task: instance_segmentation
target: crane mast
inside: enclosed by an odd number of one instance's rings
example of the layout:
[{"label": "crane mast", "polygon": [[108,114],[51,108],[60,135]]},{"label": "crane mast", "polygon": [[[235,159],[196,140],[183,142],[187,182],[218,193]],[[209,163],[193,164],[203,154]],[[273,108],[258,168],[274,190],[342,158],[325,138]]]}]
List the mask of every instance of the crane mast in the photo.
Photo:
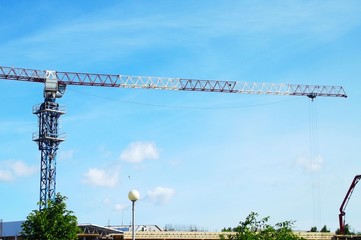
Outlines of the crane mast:
[{"label": "crane mast", "polygon": [[41,70],[0,66],[0,79],[44,83],[44,102],[33,109],[33,113],[37,115],[39,120],[39,132],[33,135],[33,139],[38,145],[41,152],[40,206],[40,210],[47,207],[48,201],[55,198],[56,178],[56,156],[59,144],[66,139],[59,131],[59,117],[66,112],[56,102],[56,98],[62,97],[65,91],[66,85],[132,88],[190,91],[230,93],[243,94],[264,94],[294,96],[305,96],[313,99],[317,97],[348,97],[342,86],[307,85],[297,84],[273,83],[239,82],[235,81],[205,80],[178,78],[173,78],[104,74],[84,73]]},{"label": "crane mast", "polygon": [[41,104],[33,108],[33,113],[38,116],[39,126],[38,132],[33,134],[33,141],[37,142],[41,154],[40,183],[40,195],[39,208],[42,209],[47,207],[48,201],[54,199],[56,192],[55,193],[56,185],[56,156],[59,144],[65,140],[64,135],[59,133],[59,119],[61,115],[65,113],[64,109],[57,104],[55,99],[63,96],[65,89],[65,85],[59,85],[59,84],[54,71],[46,71],[45,77],[44,94],[44,102]]}]

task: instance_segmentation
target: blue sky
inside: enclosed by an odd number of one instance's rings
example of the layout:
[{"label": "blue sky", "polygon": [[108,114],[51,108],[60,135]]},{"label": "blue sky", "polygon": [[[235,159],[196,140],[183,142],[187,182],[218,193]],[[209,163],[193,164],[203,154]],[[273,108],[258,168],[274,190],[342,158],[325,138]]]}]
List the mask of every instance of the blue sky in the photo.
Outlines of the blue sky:
[{"label": "blue sky", "polygon": [[[137,224],[194,225],[212,231],[236,225],[252,211],[271,218],[272,222],[296,220],[295,228],[305,230],[326,225],[333,231],[338,227],[338,209],[354,176],[360,173],[359,162],[361,90],[359,80],[361,73],[361,1],[192,1],[188,0],[180,1],[35,1],[0,1],[1,28],[0,41],[0,65],[48,70],[241,81],[333,85],[344,86],[349,98],[317,98],[313,103],[307,98],[295,97],[227,94],[69,86],[64,96],[57,101],[66,107],[66,114],[61,118],[62,128],[68,139],[59,146],[57,168],[57,191],[68,197],[68,208],[74,211],[80,223],[91,223],[103,225],[129,224],[131,218],[130,203],[126,194],[135,187],[142,196],[137,205]],[[7,221],[23,220],[34,209],[39,198],[40,153],[32,139],[32,133],[37,131],[37,118],[32,113],[32,107],[42,102],[43,84],[0,80],[0,193],[0,219]],[[359,220],[361,192],[356,188],[346,211],[346,221],[357,231],[361,231]]]}]

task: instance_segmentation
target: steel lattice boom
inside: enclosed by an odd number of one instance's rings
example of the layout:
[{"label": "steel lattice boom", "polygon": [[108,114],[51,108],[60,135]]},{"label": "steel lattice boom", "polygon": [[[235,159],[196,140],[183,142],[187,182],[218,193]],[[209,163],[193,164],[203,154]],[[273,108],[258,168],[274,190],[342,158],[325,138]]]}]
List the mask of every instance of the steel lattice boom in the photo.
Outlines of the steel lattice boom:
[{"label": "steel lattice boom", "polygon": [[[60,85],[73,85],[96,86],[110,87],[131,88],[140,88],[153,89],[174,90],[196,91],[213,92],[235,93],[244,94],[267,94],[280,95],[307,96],[312,98],[320,96],[329,97],[347,97],[343,87],[339,86],[306,85],[298,84],[272,83],[239,82],[235,81],[203,80],[199,80],[179,78],[149,77],[139,76],[120,75],[110,74],[97,74],[69,72],[60,72],[56,71],[55,75]],[[4,79],[26,81],[46,83],[46,79],[47,71],[30,69],[6,67],[0,67],[0,78]]]},{"label": "steel lattice boom", "polygon": [[270,83],[240,82],[233,81],[203,80],[176,78],[152,77],[106,74],[99,74],[40,70],[0,66],[0,79],[24,81],[44,83],[44,102],[38,106],[34,108],[33,113],[37,115],[39,120],[39,132],[33,135],[33,139],[38,145],[41,152],[40,206],[40,210],[47,207],[48,201],[54,199],[56,194],[55,190],[56,184],[56,156],[59,144],[66,139],[59,132],[59,125],[58,121],[61,115],[66,112],[56,103],[56,98],[60,98],[64,93],[67,85],[91,86],[128,88],[158,89],[169,90],[195,91],[228,93],[249,94],[268,94],[275,95],[306,96],[313,99],[319,96],[326,97],[347,97],[343,87],[339,86],[306,85],[298,84]]}]

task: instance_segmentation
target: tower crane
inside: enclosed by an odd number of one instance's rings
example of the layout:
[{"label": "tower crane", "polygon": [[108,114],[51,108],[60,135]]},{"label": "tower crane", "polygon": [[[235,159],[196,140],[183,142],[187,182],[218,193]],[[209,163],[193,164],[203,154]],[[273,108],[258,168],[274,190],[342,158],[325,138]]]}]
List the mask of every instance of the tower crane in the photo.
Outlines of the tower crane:
[{"label": "tower crane", "polygon": [[100,74],[43,70],[10,67],[0,66],[0,79],[44,83],[44,102],[34,108],[32,112],[38,116],[39,126],[39,131],[33,135],[33,139],[38,145],[41,155],[40,197],[39,210],[47,207],[47,202],[55,198],[56,180],[56,157],[59,144],[66,139],[59,131],[59,117],[66,112],[56,101],[57,98],[61,98],[64,94],[67,85],[108,87],[131,88],[153,89],[210,92],[246,94],[264,94],[294,96],[305,96],[313,99],[317,97],[347,97],[343,87],[339,86],[306,85],[298,84],[272,83],[241,82],[233,81],[205,80],[178,78],[150,77],[109,74]]}]

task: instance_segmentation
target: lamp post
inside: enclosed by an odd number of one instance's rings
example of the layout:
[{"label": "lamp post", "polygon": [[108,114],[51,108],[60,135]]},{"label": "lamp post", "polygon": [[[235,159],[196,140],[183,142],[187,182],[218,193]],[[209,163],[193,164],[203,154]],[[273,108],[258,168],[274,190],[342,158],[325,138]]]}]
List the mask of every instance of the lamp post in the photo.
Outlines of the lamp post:
[{"label": "lamp post", "polygon": [[128,193],[128,197],[131,202],[132,200],[132,240],[135,240],[135,222],[134,217],[135,213],[134,215],[135,209],[135,203],[140,197],[140,195],[138,191],[136,190],[132,190]]}]

